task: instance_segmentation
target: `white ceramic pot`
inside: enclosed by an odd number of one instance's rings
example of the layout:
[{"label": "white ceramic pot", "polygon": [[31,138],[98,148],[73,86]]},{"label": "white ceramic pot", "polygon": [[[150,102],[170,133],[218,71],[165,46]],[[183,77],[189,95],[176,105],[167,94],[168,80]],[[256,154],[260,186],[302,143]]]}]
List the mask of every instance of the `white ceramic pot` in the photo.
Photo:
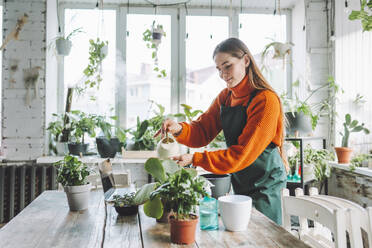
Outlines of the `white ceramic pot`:
[{"label": "white ceramic pot", "polygon": [[311,165],[304,164],[303,167],[303,174],[302,172],[304,179],[304,181],[309,181],[315,179],[314,170],[314,166],[310,164]]},{"label": "white ceramic pot", "polygon": [[230,231],[243,231],[247,229],[249,221],[251,216],[252,206],[252,201],[251,197],[243,195],[229,195],[223,196],[218,198],[219,208],[223,223],[226,229]]},{"label": "white ceramic pot", "polygon": [[70,40],[66,40],[66,39],[61,38],[56,40],[56,48],[59,55],[63,55],[65,56],[69,55],[72,46],[72,42]]},{"label": "white ceramic pot", "polygon": [[68,150],[68,143],[66,142],[56,142],[57,155],[61,155],[62,156],[67,155],[69,151]]},{"label": "white ceramic pot", "polygon": [[71,211],[78,211],[87,209],[89,205],[89,200],[91,185],[89,182],[89,184],[78,186],[64,186],[64,190],[66,193],[70,210]]},{"label": "white ceramic pot", "polygon": [[158,158],[163,159],[164,159],[179,155],[180,152],[179,145],[176,141],[175,139],[168,137],[167,139],[166,137],[162,139],[158,142],[157,149]]}]

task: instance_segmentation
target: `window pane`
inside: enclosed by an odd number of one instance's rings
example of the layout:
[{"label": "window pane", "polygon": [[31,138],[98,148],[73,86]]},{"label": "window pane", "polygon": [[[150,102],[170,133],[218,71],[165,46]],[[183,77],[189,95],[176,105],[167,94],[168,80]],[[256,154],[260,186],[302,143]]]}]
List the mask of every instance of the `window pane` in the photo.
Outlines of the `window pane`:
[{"label": "window pane", "polygon": [[[171,68],[170,64],[171,56],[171,16],[167,15],[153,15],[129,14],[127,17],[127,26],[128,32],[126,53],[127,63],[127,127],[132,127],[136,125],[136,119],[138,115],[142,121],[149,118],[154,114],[152,110],[150,111],[151,100],[165,107],[165,113],[170,113],[171,86],[170,75]],[[154,71],[155,65],[152,56],[154,49],[146,47],[146,43],[143,39],[143,34],[147,28],[150,30],[154,19],[157,24],[163,25],[166,36],[161,38],[161,42],[158,47],[158,68],[161,70],[165,69],[166,73],[166,77],[158,77],[159,73]]]},{"label": "window pane", "polygon": [[[285,15],[259,14],[240,14],[239,17],[241,27],[239,31],[239,37],[248,47],[260,67],[261,67],[261,55],[266,45],[274,41],[281,42],[286,42],[286,19]],[[274,89],[279,93],[286,91],[287,79],[286,72],[287,68],[282,59],[271,59],[274,54],[268,54],[266,60],[267,70],[263,70],[264,75]]]},{"label": "window pane", "polygon": [[[114,115],[115,99],[115,69],[116,47],[116,10],[110,10],[65,9],[65,35],[76,29],[81,27],[83,31],[72,38],[73,45],[69,56],[65,56],[64,61],[64,78],[65,96],[68,87],[83,82],[84,78],[83,70],[88,66],[89,50],[89,39],[96,40],[97,36],[104,41],[108,40],[108,54],[102,63],[102,73],[101,75],[103,80],[100,84],[99,91],[97,88],[87,89],[85,95],[78,97],[75,93],[73,97],[72,109],[77,109],[87,113],[93,113],[103,115]],[[90,100],[91,96],[96,97],[95,101]]]},{"label": "window pane", "polygon": [[214,49],[218,43],[228,38],[228,17],[208,16],[186,16],[186,30],[187,34],[186,47],[186,103],[195,109],[199,109],[206,111],[218,94],[226,85],[224,81],[220,79],[212,57]]}]

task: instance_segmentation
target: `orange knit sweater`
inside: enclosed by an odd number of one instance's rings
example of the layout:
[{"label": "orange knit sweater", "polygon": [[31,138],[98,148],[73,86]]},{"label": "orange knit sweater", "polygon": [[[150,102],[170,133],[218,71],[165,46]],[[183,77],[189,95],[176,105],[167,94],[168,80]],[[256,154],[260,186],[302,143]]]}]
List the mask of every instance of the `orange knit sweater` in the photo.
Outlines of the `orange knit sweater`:
[{"label": "orange knit sweater", "polygon": [[[196,152],[193,157],[193,165],[202,167],[206,170],[216,174],[224,174],[236,172],[241,170],[252,164],[271,142],[281,147],[281,141],[283,129],[282,118],[278,96],[274,93],[268,90],[264,90],[257,93],[247,109],[247,123],[238,139],[238,144],[231,146],[227,149],[210,152],[206,151],[202,153]],[[178,142],[190,147],[202,147],[210,143],[222,129],[220,117],[220,106],[225,103],[229,89],[225,87],[220,93],[206,112],[205,112],[195,121],[193,121],[189,124],[184,122],[180,123],[183,127],[182,131],[176,138]],[[230,89],[232,93],[226,103],[226,106],[233,106],[242,105],[246,106],[254,89],[248,84],[247,76],[235,87]]]}]

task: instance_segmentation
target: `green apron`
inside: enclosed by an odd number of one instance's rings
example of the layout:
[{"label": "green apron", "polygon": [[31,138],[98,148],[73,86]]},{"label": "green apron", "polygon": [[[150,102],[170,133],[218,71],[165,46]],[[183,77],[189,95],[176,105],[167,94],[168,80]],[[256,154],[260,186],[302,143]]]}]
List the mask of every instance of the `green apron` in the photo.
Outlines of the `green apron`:
[{"label": "green apron", "polygon": [[[279,225],[281,225],[281,189],[286,186],[286,175],[283,162],[279,153],[278,149],[274,143],[270,143],[267,147],[252,164],[240,171],[232,173],[232,183],[235,195],[236,194],[246,195],[252,198],[254,207]],[[220,112],[222,127],[228,148],[229,146],[238,144],[238,138],[241,134],[247,122],[247,117],[246,110],[257,92],[253,92],[247,105],[248,106],[242,106],[226,107],[226,103],[221,105]],[[231,96],[231,90],[226,100]]]}]

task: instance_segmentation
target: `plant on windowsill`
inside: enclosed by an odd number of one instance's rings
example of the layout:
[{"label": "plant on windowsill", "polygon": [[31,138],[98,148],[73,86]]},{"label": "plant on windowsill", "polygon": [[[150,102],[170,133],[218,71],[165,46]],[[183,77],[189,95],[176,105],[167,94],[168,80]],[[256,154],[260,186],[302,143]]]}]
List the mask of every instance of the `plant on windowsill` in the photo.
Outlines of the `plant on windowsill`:
[{"label": "plant on windowsill", "polygon": [[[106,116],[99,116],[95,116],[95,125],[101,129],[103,135],[96,137],[96,141],[97,147],[98,152],[102,158],[114,158],[117,152],[121,152],[121,147],[125,146],[126,140],[126,134],[127,130],[117,126],[115,126],[110,122],[106,121]],[[109,118],[115,121],[117,120],[117,116],[112,116]],[[112,132],[115,130],[115,133]]]},{"label": "plant on windowsill", "polygon": [[86,114],[78,110],[73,110],[67,114],[70,120],[68,128],[70,131],[71,138],[73,142],[69,142],[68,147],[70,154],[79,156],[80,154],[85,155],[87,152],[88,144],[84,144],[84,137],[87,132],[91,138],[96,136],[95,130],[96,124],[95,116],[90,114]]},{"label": "plant on windowsill", "polygon": [[152,24],[151,29],[146,29],[143,33],[143,39],[146,43],[146,47],[153,50],[152,53],[152,59],[154,60],[154,64],[155,66],[153,70],[157,73],[159,78],[164,78],[168,75],[167,74],[165,69],[159,69],[158,62],[158,49],[161,42],[161,40],[164,35],[165,38],[166,34],[163,28],[163,25],[157,24],[156,25],[155,19]]},{"label": "plant on windowsill", "polygon": [[75,211],[83,210],[88,208],[89,201],[89,197],[91,185],[88,183],[87,178],[90,174],[90,170],[88,169],[87,165],[78,160],[78,158],[70,155],[66,155],[63,160],[61,160],[53,164],[57,167],[57,181],[62,184],[66,193],[70,210]]},{"label": "plant on windowsill", "polygon": [[350,19],[348,20],[361,20],[362,28],[363,28],[363,32],[366,31],[371,31],[372,29],[372,0],[361,0],[361,7],[360,11],[356,11],[354,9],[350,14],[348,18]]},{"label": "plant on windowsill", "polygon": [[47,128],[48,131],[50,132],[51,138],[49,142],[49,149],[55,153],[57,155],[65,155],[68,153],[67,142],[63,142],[61,141],[63,129],[64,129],[63,125],[65,116],[64,114],[58,114],[54,113],[52,114],[55,119],[55,121],[50,122]]},{"label": "plant on windowsill", "polygon": [[86,89],[91,88],[95,88],[99,89],[100,84],[102,81],[101,73],[102,75],[102,62],[106,57],[108,53],[108,41],[101,41],[98,37],[96,40],[90,39],[89,42],[90,45],[89,50],[89,59],[88,57],[89,62],[87,66],[83,72],[87,79],[83,83],[83,85],[76,86],[76,90],[78,94],[82,94]]},{"label": "plant on windowsill", "polygon": [[344,131],[345,132],[339,132],[342,137],[342,142],[341,147],[335,147],[338,159],[338,163],[342,164],[346,164],[350,162],[351,152],[352,154],[352,149],[349,148],[349,139],[350,133],[355,132],[359,132],[363,131],[366,135],[370,133],[369,129],[368,129],[364,127],[364,123],[358,124],[360,123],[356,120],[352,120],[351,115],[346,113],[345,118],[345,122],[343,123]]}]

